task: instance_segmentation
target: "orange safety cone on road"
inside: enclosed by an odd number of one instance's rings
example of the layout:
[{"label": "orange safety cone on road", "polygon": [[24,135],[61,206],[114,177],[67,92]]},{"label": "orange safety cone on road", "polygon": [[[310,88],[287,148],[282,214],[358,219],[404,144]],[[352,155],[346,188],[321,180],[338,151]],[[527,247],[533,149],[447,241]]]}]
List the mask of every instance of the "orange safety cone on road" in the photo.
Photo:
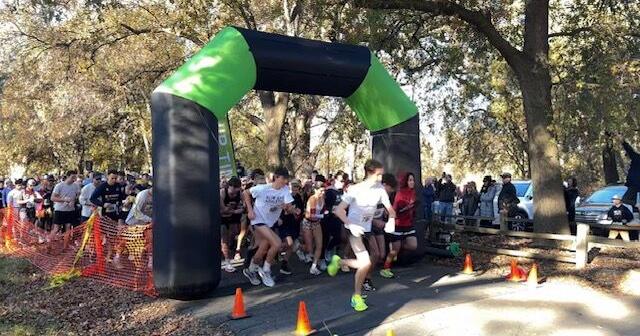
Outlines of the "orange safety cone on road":
[{"label": "orange safety cone on road", "polygon": [[510,273],[506,278],[507,281],[516,282],[521,282],[526,280],[526,273],[522,268],[517,265],[517,262],[514,258],[511,262],[511,271]]},{"label": "orange safety cone on road", "polygon": [[305,336],[313,334],[317,331],[313,329],[312,330],[304,301],[299,301],[299,307],[297,321],[297,326],[294,334],[298,336]]},{"label": "orange safety cone on road", "polygon": [[538,285],[538,267],[536,263],[534,263],[529,273],[527,280],[527,285],[531,287],[534,287]]},{"label": "orange safety cone on road", "polygon": [[232,312],[230,316],[230,318],[234,320],[241,319],[249,317],[249,315],[245,312],[245,308],[244,306],[242,289],[241,288],[237,288],[236,290],[234,304]]},{"label": "orange safety cone on road", "polygon": [[462,273],[465,274],[472,274],[474,273],[472,261],[471,256],[469,253],[466,253],[465,258],[464,265]]}]

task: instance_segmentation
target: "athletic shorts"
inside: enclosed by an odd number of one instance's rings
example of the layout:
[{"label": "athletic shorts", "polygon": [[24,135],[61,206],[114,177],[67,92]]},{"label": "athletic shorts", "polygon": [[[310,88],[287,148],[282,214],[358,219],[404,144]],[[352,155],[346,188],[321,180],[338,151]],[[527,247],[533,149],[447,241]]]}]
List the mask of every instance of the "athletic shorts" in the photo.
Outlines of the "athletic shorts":
[{"label": "athletic shorts", "polygon": [[377,236],[378,235],[385,235],[384,229],[377,228],[376,226],[372,224],[372,234]]},{"label": "athletic shorts", "polygon": [[282,225],[277,228],[277,232],[280,238],[284,240],[287,237],[292,237],[293,240],[297,239],[299,235],[299,231],[289,225]]},{"label": "athletic shorts", "polygon": [[54,213],[53,224],[57,225],[61,225],[70,224],[74,227],[78,226],[79,224],[79,219],[76,211],[54,211]]},{"label": "athletic shorts", "polygon": [[399,241],[402,241],[409,237],[415,237],[416,235],[415,229],[411,229],[407,231],[397,231],[393,233],[389,233],[385,234],[385,237],[387,241],[391,243]]},{"label": "athletic shorts", "polygon": [[315,221],[315,222],[304,219],[302,223],[302,228],[305,230],[312,230],[320,226],[320,221]]},{"label": "athletic shorts", "polygon": [[229,217],[221,217],[221,224],[226,226],[228,227],[231,225],[239,225],[241,221],[241,216],[243,216],[239,214],[235,214]]}]

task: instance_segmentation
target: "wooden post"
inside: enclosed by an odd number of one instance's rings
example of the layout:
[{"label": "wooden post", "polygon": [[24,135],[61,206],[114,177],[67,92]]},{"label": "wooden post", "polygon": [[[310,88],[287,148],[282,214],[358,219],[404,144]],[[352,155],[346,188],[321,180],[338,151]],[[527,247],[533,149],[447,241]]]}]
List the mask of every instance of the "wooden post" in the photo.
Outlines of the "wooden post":
[{"label": "wooden post", "polygon": [[581,269],[585,267],[587,263],[588,253],[588,238],[587,238],[589,230],[589,225],[582,223],[577,223],[576,246],[576,269]]},{"label": "wooden post", "polygon": [[505,232],[508,231],[507,220],[506,222],[507,216],[507,212],[501,210],[499,213],[500,230],[501,232]]}]

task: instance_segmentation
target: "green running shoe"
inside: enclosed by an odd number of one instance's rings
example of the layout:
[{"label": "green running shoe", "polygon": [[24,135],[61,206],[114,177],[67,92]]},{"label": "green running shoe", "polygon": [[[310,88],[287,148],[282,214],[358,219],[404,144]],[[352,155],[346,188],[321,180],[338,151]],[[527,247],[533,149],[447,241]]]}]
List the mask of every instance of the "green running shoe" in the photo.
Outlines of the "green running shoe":
[{"label": "green running shoe", "polygon": [[387,278],[393,278],[394,276],[394,275],[390,269],[382,269],[379,273],[382,277]]},{"label": "green running shoe", "polygon": [[368,307],[365,302],[361,295],[353,295],[351,299],[351,303],[352,309],[353,307],[355,311],[361,312],[367,309],[368,309]]},{"label": "green running shoe", "polygon": [[341,258],[337,255],[334,255],[331,260],[330,264],[327,267],[327,271],[330,276],[332,276],[332,277],[336,275],[339,269],[340,263]]}]

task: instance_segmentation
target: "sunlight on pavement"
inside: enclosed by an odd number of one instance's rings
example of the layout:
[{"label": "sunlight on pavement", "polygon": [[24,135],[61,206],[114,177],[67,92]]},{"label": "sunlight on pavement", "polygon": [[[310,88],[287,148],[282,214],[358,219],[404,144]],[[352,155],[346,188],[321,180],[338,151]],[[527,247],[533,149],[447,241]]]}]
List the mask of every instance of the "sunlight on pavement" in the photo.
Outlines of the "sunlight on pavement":
[{"label": "sunlight on pavement", "polygon": [[607,295],[591,289],[568,284],[554,283],[556,284],[547,284],[544,291],[539,291],[535,290],[523,292],[508,298],[511,301],[544,301],[554,303],[569,303],[582,305],[597,317],[618,320],[626,318],[629,314],[629,310],[626,305],[613,297]]}]

